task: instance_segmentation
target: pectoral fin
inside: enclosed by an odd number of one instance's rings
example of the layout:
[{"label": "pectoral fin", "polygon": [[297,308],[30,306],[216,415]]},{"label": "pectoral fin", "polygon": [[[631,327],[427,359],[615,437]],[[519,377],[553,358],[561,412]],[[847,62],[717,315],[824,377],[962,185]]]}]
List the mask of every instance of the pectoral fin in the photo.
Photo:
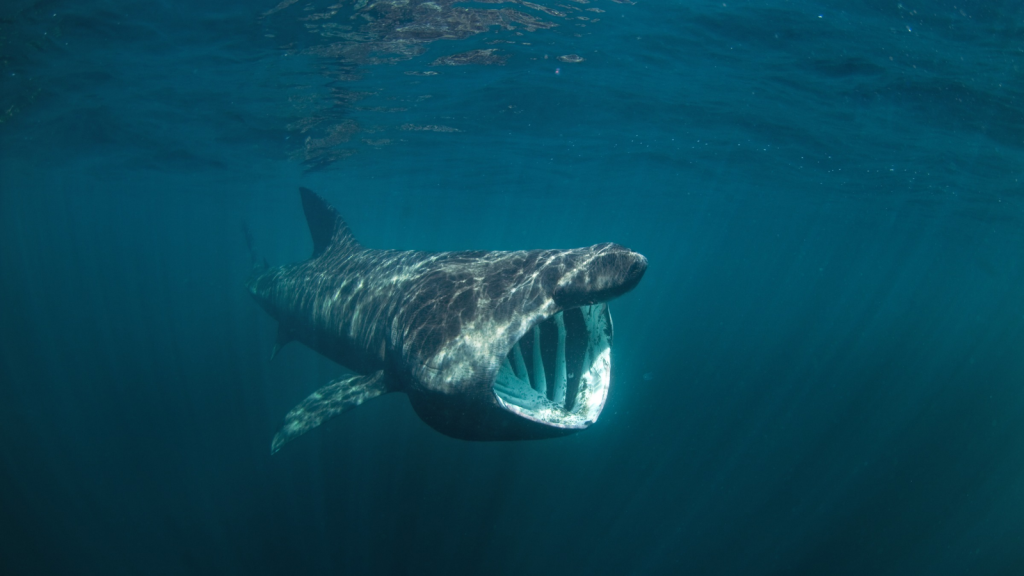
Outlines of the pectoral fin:
[{"label": "pectoral fin", "polygon": [[286,415],[284,424],[272,441],[271,454],[276,453],[283,445],[306,432],[318,426],[327,420],[361,404],[368,400],[384,394],[389,391],[386,385],[384,372],[381,370],[368,375],[351,375],[332,381],[309,396]]}]

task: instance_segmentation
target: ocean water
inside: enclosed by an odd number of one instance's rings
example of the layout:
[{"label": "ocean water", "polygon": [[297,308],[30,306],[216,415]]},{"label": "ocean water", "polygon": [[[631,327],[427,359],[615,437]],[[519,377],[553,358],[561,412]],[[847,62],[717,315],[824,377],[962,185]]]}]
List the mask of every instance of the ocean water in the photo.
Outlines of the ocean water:
[{"label": "ocean water", "polygon": [[[1024,6],[1017,0],[702,1],[370,2],[363,0],[170,2],[7,0],[0,9],[0,566],[2,574],[1024,574]],[[297,187],[315,189],[337,207],[362,243],[370,247],[427,250],[569,248],[613,240],[648,256],[649,270],[637,289],[610,304],[616,324],[611,392],[599,422],[576,435],[544,441],[479,443],[448,439],[419,420],[402,394],[384,396],[329,422],[270,456],[270,441],[290,408],[345,370],[297,343],[269,359],[277,326],[242,288],[251,268],[241,223],[272,266],[303,260],[312,250]]]}]

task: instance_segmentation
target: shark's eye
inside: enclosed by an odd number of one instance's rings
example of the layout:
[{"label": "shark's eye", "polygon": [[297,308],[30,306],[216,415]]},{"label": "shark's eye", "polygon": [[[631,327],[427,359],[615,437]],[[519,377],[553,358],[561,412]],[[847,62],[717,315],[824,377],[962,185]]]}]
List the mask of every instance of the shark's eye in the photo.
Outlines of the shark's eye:
[{"label": "shark's eye", "polygon": [[554,426],[566,428],[582,428],[596,420],[606,397],[610,373],[611,320],[606,303],[566,310],[535,325],[512,348],[504,359],[495,380],[494,391],[507,409],[526,418]]}]

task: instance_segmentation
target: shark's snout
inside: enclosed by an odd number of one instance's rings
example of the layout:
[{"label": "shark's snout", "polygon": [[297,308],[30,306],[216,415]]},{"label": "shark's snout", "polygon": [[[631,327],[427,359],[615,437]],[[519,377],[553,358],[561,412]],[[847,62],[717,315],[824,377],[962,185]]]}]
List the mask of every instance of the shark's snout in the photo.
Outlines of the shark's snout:
[{"label": "shark's snout", "polygon": [[564,309],[606,302],[624,294],[635,288],[642,278],[647,268],[647,260],[643,255],[616,244],[608,243],[593,246],[582,250],[572,258],[567,270],[559,280],[553,292],[554,301]]}]

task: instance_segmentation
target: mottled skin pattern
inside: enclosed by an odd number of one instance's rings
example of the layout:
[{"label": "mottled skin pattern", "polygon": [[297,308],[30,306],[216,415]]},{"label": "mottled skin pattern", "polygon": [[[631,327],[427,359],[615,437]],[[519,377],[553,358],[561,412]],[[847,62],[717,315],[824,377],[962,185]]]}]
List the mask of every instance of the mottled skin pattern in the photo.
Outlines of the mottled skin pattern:
[{"label": "mottled skin pattern", "polygon": [[[491,389],[500,364],[515,342],[538,322],[562,310],[607,301],[634,288],[646,270],[646,258],[612,243],[570,250],[427,252],[365,249],[357,243],[338,214],[321,197],[302,188],[303,204],[314,240],[314,255],[310,260],[257,273],[247,283],[247,288],[266,311],[280,322],[279,344],[293,338],[366,378],[352,379],[351,386],[369,385],[374,394],[355,393],[360,402],[385,392],[407,392],[418,414],[430,425],[448,435],[469,439],[510,439],[544,437],[572,432],[523,419],[501,408]],[[275,439],[275,448],[348,407],[342,396],[354,396],[331,383],[290,413],[286,427]]]}]

